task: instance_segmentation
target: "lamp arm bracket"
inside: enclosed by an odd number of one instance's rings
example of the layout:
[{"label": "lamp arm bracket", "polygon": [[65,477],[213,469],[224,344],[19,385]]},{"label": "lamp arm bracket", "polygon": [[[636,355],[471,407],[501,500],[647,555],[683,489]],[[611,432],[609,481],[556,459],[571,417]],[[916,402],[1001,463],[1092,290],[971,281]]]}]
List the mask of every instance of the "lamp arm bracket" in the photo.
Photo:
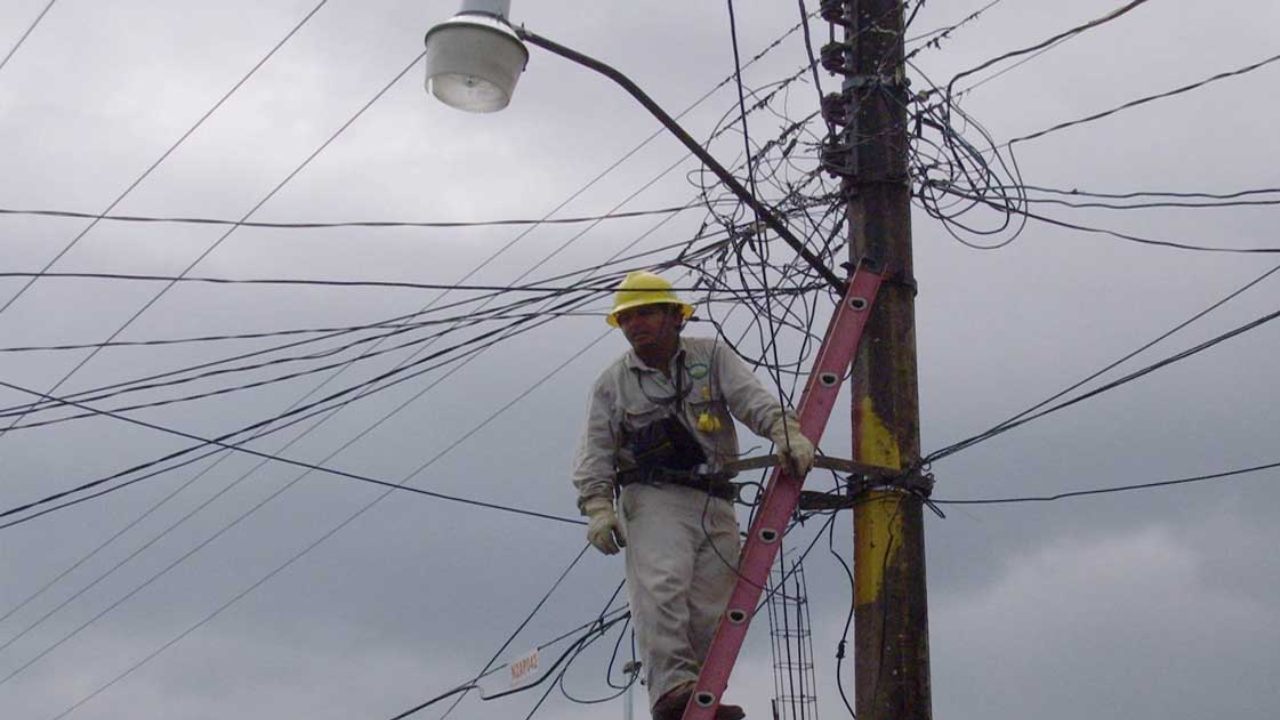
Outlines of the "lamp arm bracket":
[{"label": "lamp arm bracket", "polygon": [[844,295],[847,283],[841,278],[793,234],[777,214],[761,202],[695,140],[664,110],[630,79],[614,68],[596,59],[549,40],[520,26],[513,29],[520,39],[604,75],[622,87],[648,110],[672,134],[678,139],[742,201],[750,208],[836,290]]}]

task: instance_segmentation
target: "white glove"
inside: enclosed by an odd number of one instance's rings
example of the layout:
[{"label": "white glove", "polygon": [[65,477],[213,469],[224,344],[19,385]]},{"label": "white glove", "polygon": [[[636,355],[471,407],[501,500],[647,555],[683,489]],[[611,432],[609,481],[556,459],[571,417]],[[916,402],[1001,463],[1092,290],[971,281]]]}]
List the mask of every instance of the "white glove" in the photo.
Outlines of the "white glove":
[{"label": "white glove", "polygon": [[791,418],[784,416],[775,423],[770,432],[779,460],[794,479],[803,479],[814,465],[815,449],[811,441],[801,433],[798,422]]},{"label": "white glove", "polygon": [[587,532],[587,537],[590,543],[601,552],[607,555],[617,554],[620,548],[626,546],[626,539],[624,530],[614,509],[612,501],[603,497],[597,497],[587,500],[583,505],[583,511],[589,518],[589,526]]}]

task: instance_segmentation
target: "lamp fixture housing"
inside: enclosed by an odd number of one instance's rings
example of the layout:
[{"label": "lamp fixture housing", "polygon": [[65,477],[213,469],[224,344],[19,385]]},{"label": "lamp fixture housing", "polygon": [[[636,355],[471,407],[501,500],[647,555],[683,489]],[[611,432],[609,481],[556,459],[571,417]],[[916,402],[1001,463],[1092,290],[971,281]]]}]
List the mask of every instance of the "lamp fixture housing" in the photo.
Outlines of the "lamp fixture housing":
[{"label": "lamp fixture housing", "polygon": [[518,80],[528,61],[528,50],[504,17],[510,0],[465,0],[461,11],[448,20],[431,28],[425,35],[426,90],[451,107],[471,112],[494,112],[505,108],[509,103]]}]

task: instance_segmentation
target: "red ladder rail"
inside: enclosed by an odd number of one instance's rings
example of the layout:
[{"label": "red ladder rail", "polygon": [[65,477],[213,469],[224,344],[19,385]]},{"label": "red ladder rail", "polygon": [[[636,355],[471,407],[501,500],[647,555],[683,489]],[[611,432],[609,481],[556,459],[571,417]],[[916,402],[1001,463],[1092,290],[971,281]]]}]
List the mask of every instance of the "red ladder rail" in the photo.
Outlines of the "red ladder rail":
[{"label": "red ladder rail", "polygon": [[[713,640],[694,692],[683,714],[683,720],[713,720],[780,545],[780,540],[798,503],[804,479],[794,479],[779,465],[771,474],[742,552],[738,570],[739,578]],[[861,268],[851,279],[846,294],[831,320],[797,410],[802,433],[816,444],[823,434],[847,370],[851,365],[882,279],[881,275]]]}]

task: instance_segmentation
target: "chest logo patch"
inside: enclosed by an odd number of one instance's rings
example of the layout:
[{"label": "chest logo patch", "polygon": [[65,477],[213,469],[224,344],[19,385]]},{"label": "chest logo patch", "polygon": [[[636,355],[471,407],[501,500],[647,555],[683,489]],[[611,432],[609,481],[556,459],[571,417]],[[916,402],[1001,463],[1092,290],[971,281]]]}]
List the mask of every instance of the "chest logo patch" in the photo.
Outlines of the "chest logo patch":
[{"label": "chest logo patch", "polygon": [[695,363],[688,366],[688,373],[692,379],[704,379],[709,373],[709,366],[705,363]]}]

